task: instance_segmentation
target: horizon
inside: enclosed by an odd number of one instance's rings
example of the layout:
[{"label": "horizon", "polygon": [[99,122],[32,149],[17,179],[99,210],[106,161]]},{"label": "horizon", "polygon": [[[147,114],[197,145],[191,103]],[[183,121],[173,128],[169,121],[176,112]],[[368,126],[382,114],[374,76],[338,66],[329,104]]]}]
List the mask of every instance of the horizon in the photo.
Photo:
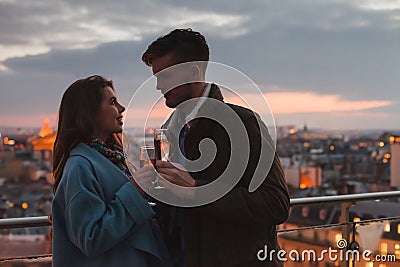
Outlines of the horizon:
[{"label": "horizon", "polygon": [[[337,132],[359,131],[362,132],[371,132],[375,133],[384,132],[400,132],[400,128],[350,128],[344,129],[328,128],[314,127],[307,125],[307,131],[319,131],[330,132],[328,131]],[[15,131],[19,130],[24,131],[40,131],[42,125],[38,126],[12,126],[0,125],[0,135],[4,130],[8,131],[12,131],[11,130]],[[285,125],[276,125],[276,129],[283,128],[291,127],[295,127],[298,131],[302,131],[305,125],[299,126],[294,125],[296,124],[289,124]],[[143,129],[143,127],[139,126],[132,127],[124,127],[124,131],[130,131],[134,130]],[[57,126],[50,123],[50,125],[55,132],[57,127]],[[148,129],[157,128],[157,126],[152,126],[145,128]]]}]

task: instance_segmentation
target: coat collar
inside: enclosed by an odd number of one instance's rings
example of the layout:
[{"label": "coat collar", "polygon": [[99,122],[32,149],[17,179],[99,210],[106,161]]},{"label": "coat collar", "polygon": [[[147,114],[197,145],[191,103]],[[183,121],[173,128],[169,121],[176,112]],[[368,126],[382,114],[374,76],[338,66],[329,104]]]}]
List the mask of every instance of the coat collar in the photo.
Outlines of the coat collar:
[{"label": "coat collar", "polygon": [[70,155],[71,156],[83,156],[91,160],[95,159],[97,160],[100,156],[104,157],[101,154],[94,149],[83,143],[79,143],[76,147],[71,150]]},{"label": "coat collar", "polygon": [[127,176],[113,163],[100,153],[94,149],[84,143],[80,143],[70,152],[70,156],[81,156],[85,158],[93,164],[98,163],[100,164],[97,166],[107,166],[107,168],[115,169],[125,177]]}]

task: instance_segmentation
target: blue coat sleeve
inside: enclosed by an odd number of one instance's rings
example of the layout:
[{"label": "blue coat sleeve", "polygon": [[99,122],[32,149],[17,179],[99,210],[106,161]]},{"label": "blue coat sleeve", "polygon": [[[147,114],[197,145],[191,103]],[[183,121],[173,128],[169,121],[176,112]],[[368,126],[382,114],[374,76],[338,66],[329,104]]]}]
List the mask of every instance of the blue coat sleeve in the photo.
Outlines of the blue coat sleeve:
[{"label": "blue coat sleeve", "polygon": [[154,212],[137,190],[130,182],[123,184],[115,193],[115,198],[108,203],[102,198],[102,191],[101,186],[95,176],[90,161],[82,160],[75,160],[75,164],[64,173],[66,181],[66,208],[65,215],[67,232],[71,241],[84,253],[88,256],[96,256],[101,254],[110,249],[125,239],[133,232],[139,228],[144,224],[149,223],[149,219],[154,216]]}]

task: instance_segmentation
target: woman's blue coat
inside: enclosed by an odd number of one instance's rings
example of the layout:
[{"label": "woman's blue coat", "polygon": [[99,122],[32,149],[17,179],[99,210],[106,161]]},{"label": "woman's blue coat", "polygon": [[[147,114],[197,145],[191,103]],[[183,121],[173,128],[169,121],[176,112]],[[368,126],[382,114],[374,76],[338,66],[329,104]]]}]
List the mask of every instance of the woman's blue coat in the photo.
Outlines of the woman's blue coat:
[{"label": "woman's blue coat", "polygon": [[155,214],[153,210],[135,187],[129,181],[120,169],[98,152],[90,147],[81,143],[72,150],[66,163],[61,181],[57,189],[53,202],[52,212],[53,224],[53,267],[75,267],[128,266],[135,267],[170,266],[164,243],[158,231],[151,227],[150,220]]}]

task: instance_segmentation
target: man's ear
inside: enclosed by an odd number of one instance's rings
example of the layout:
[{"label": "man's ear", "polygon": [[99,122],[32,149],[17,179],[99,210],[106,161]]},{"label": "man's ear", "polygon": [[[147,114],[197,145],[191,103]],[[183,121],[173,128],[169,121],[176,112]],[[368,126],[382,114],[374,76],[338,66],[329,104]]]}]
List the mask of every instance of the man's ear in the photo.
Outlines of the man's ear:
[{"label": "man's ear", "polygon": [[191,69],[192,71],[192,77],[193,81],[201,81],[201,70],[199,66],[197,65],[193,65]]}]

